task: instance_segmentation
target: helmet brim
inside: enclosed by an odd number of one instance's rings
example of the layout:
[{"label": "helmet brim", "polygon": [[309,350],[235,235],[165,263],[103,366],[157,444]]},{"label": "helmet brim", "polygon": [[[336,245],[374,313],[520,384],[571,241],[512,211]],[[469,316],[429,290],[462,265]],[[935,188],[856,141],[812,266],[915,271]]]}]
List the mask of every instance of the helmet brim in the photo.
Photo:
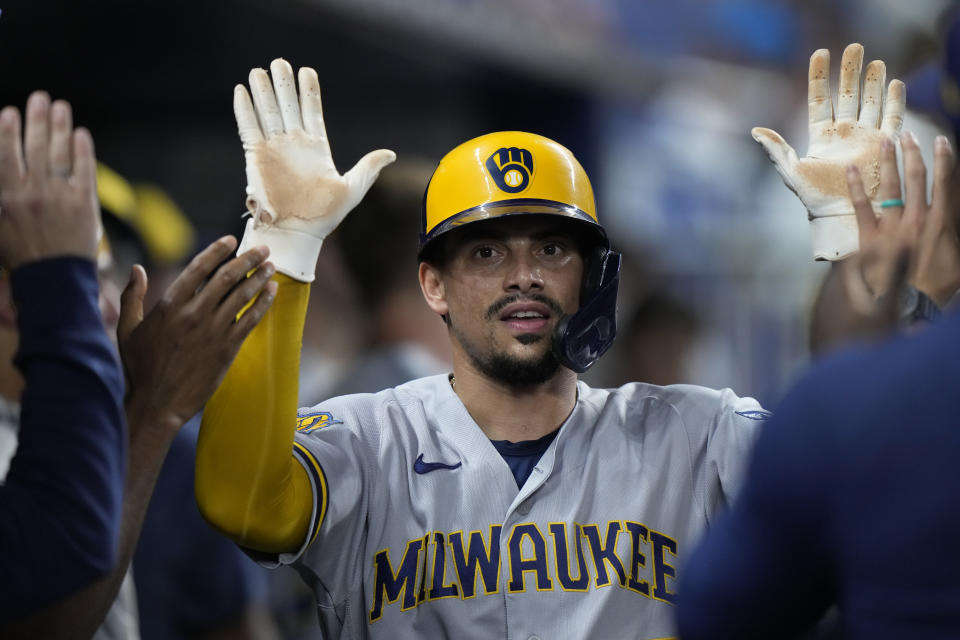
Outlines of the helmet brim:
[{"label": "helmet brim", "polygon": [[527,216],[531,215],[557,217],[581,223],[590,230],[596,243],[609,250],[609,241],[603,228],[593,217],[575,206],[559,202],[540,199],[515,199],[513,200],[484,204],[450,216],[431,230],[425,237],[421,237],[418,259],[423,262],[428,252],[428,247],[432,246],[439,237],[470,224],[515,216]]}]

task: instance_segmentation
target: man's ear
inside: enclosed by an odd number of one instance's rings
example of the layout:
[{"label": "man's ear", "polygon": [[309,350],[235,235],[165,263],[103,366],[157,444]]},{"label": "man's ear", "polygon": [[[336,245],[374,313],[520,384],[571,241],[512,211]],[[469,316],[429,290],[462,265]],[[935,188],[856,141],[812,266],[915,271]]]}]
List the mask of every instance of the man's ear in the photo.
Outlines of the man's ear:
[{"label": "man's ear", "polygon": [[427,304],[431,310],[444,317],[448,313],[449,309],[445,296],[445,292],[444,283],[441,271],[436,267],[426,262],[420,262],[418,275],[421,290]]},{"label": "man's ear", "polygon": [[12,300],[10,288],[9,273],[5,270],[0,272],[0,328],[16,329],[16,313]]}]

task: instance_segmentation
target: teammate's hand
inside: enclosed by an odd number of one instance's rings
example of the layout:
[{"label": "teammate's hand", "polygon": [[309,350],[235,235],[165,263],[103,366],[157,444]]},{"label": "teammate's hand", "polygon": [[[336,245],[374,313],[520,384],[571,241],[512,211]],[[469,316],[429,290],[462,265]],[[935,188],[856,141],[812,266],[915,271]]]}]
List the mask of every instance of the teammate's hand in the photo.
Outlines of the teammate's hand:
[{"label": "teammate's hand", "polygon": [[[908,282],[927,295],[942,308],[960,286],[960,249],[949,201],[953,161],[953,154],[946,136],[938,136],[935,142],[932,198],[928,202],[927,193],[926,169],[916,137],[909,132],[901,136],[904,166],[903,206],[887,206],[880,217],[876,216],[866,193],[859,171],[854,166],[848,169],[849,187],[858,222],[863,274],[867,286],[876,298],[888,293],[891,272],[894,268],[891,255],[904,250],[911,256],[907,272]],[[879,195],[883,200],[901,200],[901,182],[897,167],[896,151],[892,141],[885,141],[881,149]]]},{"label": "teammate's hand", "polygon": [[37,91],[28,98],[24,138],[22,142],[20,114],[16,107],[7,106],[0,113],[0,265],[11,270],[25,263],[56,256],[74,256],[94,260],[101,231],[98,205],[93,140],[87,129],[73,129],[71,106],[61,99],[52,104],[48,93]]},{"label": "teammate's hand", "polygon": [[244,85],[237,85],[234,92],[234,110],[245,154],[247,182],[247,207],[252,214],[240,250],[261,242],[270,246],[277,270],[301,281],[312,281],[317,257],[323,240],[361,200],[384,167],[395,160],[394,152],[383,149],[368,153],[349,171],[341,176],[334,165],[324,125],[318,79],[314,69],[304,67],[299,70],[299,97],[291,66],[283,58],[271,62],[272,81],[265,70],[258,68],[251,70],[249,80],[253,101]]},{"label": "teammate's hand", "polygon": [[960,287],[960,241],[957,234],[955,211],[956,203],[950,198],[953,191],[951,183],[954,179],[954,155],[949,142],[945,136],[938,136],[935,142],[934,155],[934,175],[932,197],[928,206],[926,196],[926,174],[921,153],[915,137],[909,143],[902,142],[905,162],[913,162],[914,170],[906,169],[906,207],[917,207],[921,221],[917,247],[917,258],[911,273],[911,282],[915,287],[929,296],[939,307],[944,308]]},{"label": "teammate's hand", "polygon": [[810,58],[808,95],[809,115],[809,147],[806,157],[798,158],[797,153],[780,135],[770,129],[755,127],[751,134],[764,148],[787,186],[797,194],[807,209],[810,217],[814,259],[839,260],[855,252],[858,247],[858,233],[854,208],[849,196],[845,173],[848,166],[855,165],[863,177],[865,193],[875,212],[879,214],[881,201],[879,161],[882,141],[899,135],[905,109],[905,87],[900,80],[891,80],[884,103],[885,64],[878,59],[867,65],[861,102],[860,79],[864,48],[859,44],[851,44],[845,50],[842,58],[837,109],[835,114],[829,80],[830,55],[827,49],[817,50]]},{"label": "teammate's hand", "polygon": [[202,409],[221,381],[245,338],[266,312],[272,302],[277,286],[270,278],[274,271],[273,264],[265,261],[269,253],[267,247],[255,247],[217,268],[236,248],[236,240],[229,235],[216,241],[195,257],[170,286],[148,315],[143,318],[143,301],[147,288],[146,274],[139,265],[134,266],[129,283],[122,294],[118,338],[128,385],[127,403],[177,428]]},{"label": "teammate's hand", "polygon": [[885,291],[900,291],[905,282],[910,255],[906,248],[893,243],[879,243],[842,260],[833,261],[821,285],[812,310],[809,330],[810,348],[813,355],[819,356],[846,344],[885,338],[898,330],[899,324],[898,296],[887,294],[876,296],[864,279],[865,266],[881,263],[889,266],[882,271],[886,278],[881,287]]}]

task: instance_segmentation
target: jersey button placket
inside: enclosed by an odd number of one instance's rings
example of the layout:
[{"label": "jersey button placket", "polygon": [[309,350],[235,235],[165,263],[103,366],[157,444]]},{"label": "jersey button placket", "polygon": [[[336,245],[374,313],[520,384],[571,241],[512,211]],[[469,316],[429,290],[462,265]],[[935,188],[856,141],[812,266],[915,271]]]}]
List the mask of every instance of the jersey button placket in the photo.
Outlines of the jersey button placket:
[{"label": "jersey button placket", "polygon": [[531,510],[531,505],[532,499],[528,499],[517,506],[516,511],[519,515],[525,516],[529,514]]}]

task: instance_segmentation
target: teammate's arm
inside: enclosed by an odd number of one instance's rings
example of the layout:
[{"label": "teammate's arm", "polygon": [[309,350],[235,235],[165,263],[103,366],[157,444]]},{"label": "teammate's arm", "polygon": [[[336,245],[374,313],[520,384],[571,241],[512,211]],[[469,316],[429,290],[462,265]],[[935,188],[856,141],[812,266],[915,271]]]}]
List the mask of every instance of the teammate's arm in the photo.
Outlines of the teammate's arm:
[{"label": "teammate's arm", "polygon": [[[162,299],[144,319],[142,305],[147,286],[145,273],[137,266],[123,295],[118,336],[128,387],[125,409],[129,428],[129,452],[123,491],[122,515],[115,547],[116,558],[106,575],[59,602],[13,624],[3,624],[0,633],[5,638],[90,638],[101,624],[124,579],[139,536],[147,508],[169,446],[183,424],[200,410],[205,400],[210,396],[243,340],[271,303],[274,286],[267,281],[273,271],[264,248],[255,248],[217,268],[236,246],[236,241],[229,237],[220,239],[198,255],[168,289]],[[241,321],[234,320],[239,310],[250,305]]]},{"label": "teammate's arm", "polygon": [[223,382],[205,408],[197,449],[196,496],[202,513],[213,526],[243,546],[264,552],[288,552],[298,550],[307,537],[314,497],[306,471],[293,455],[300,353],[309,287],[323,240],[364,196],[382,168],[396,158],[388,149],[370,152],[342,177],[334,166],[325,131],[316,72],[308,67],[298,70],[299,96],[291,65],[279,58],[271,64],[272,79],[263,68],[251,70],[249,80],[252,96],[242,84],[234,89],[234,109],[246,159],[248,220],[241,247],[266,244],[277,267],[277,297],[270,311],[245,342]]},{"label": "teammate's arm", "polygon": [[0,621],[15,620],[68,594],[108,571],[112,563],[120,515],[122,476],[126,462],[125,429],[122,410],[123,383],[120,366],[103,326],[98,306],[95,260],[99,225],[92,140],[88,131],[73,128],[70,105],[60,100],[52,104],[46,92],[36,92],[28,99],[23,140],[19,110],[9,105],[0,114],[0,259],[16,310],[19,343],[14,362],[23,379],[18,450],[0,490]]},{"label": "teammate's arm", "polygon": [[100,320],[97,302],[97,282],[94,262],[75,258],[43,260],[18,269],[11,276],[13,293],[17,300],[20,343],[15,361],[24,378],[18,449],[0,493],[0,620],[16,619],[63,597],[108,572],[115,559],[115,545],[120,522],[121,490],[126,459],[126,433],[122,410],[122,378],[119,364]]}]

